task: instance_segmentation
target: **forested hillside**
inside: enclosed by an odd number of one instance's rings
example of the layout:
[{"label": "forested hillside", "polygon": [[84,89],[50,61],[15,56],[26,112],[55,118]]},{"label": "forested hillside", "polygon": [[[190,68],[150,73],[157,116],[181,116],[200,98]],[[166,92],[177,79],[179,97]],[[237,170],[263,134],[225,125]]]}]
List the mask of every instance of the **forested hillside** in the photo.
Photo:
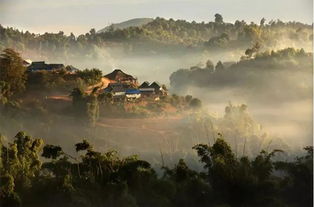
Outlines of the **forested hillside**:
[{"label": "forested hillside", "polygon": [[178,52],[177,49],[190,51],[193,50],[240,49],[245,49],[257,41],[265,48],[281,48],[287,46],[302,47],[310,51],[312,36],[312,26],[296,22],[283,22],[279,20],[266,22],[263,18],[259,24],[242,21],[237,21],[234,23],[225,23],[221,15],[215,14],[215,21],[206,23],[188,22],[184,20],[178,20],[159,18],[154,19],[153,21],[141,27],[130,27],[123,29],[112,30],[102,33],[96,33],[96,29],[91,29],[88,33],[77,36],[72,34],[66,35],[61,31],[58,33],[35,34],[30,31],[20,31],[17,29],[0,27],[0,50],[9,47],[29,56],[36,56],[54,58],[61,58],[65,59],[78,57],[97,58],[99,48],[110,48],[119,46],[123,48],[123,52],[130,53],[140,53],[144,54],[159,53],[174,51]]},{"label": "forested hillside", "polygon": [[302,49],[299,50],[291,48],[275,51],[258,52],[260,46],[256,45],[246,50],[245,54],[240,61],[232,63],[228,62],[224,63],[220,61],[215,65],[209,60],[204,68],[196,66],[186,69],[181,69],[175,72],[170,76],[170,80],[173,91],[180,93],[185,93],[189,88],[194,87],[207,89],[210,94],[213,91],[219,91],[228,89],[232,89],[234,94],[242,94],[242,96],[256,101],[271,102],[300,100],[311,97],[312,91],[312,81],[311,77],[312,71],[312,53],[307,53]]}]

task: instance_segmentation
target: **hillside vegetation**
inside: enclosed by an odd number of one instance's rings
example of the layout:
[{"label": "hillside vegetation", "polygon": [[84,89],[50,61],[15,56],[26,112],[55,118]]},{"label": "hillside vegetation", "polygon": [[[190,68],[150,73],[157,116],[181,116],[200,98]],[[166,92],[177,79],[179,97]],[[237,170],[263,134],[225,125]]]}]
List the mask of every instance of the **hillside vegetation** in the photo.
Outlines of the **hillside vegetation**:
[{"label": "hillside vegetation", "polygon": [[[233,63],[223,63],[219,61],[215,66],[209,60],[204,68],[196,66],[189,69],[180,69],[170,75],[170,79],[172,90],[179,93],[184,93],[191,88],[207,89],[209,93],[216,92],[218,93],[223,90],[232,90],[234,94],[240,94],[250,100],[276,103],[283,100],[290,101],[310,98],[312,93],[312,53],[307,53],[302,49],[287,48],[282,50],[260,52],[255,48],[250,48],[246,50],[246,54],[240,61]],[[213,94],[211,98],[216,97]]]},{"label": "hillside vegetation", "polygon": [[[91,144],[85,139],[75,144],[76,156],[71,156],[59,146],[44,143],[42,139],[30,137],[23,132],[18,132],[12,142],[5,142],[2,137],[0,144],[0,178],[1,182],[0,195],[1,207],[17,207],[21,206],[30,207],[47,207],[59,205],[66,207],[110,206],[115,207],[140,207],[144,206],[159,207],[230,206],[246,206],[269,207],[273,206],[306,207],[312,206],[313,170],[313,147],[305,147],[307,153],[291,162],[281,161],[273,161],[274,157],[283,151],[277,150],[269,152],[263,150],[253,160],[246,157],[237,157],[222,137],[217,138],[213,145],[201,144],[196,145],[192,148],[197,152],[200,161],[205,169],[201,172],[195,171],[189,168],[184,159],[180,159],[174,167],[162,166],[162,172],[160,177],[147,161],[141,159],[135,155],[122,157],[115,151],[100,152],[95,150]],[[46,160],[42,161],[41,156]]]},{"label": "hillside vegetation", "polygon": [[35,34],[28,31],[20,31],[16,29],[0,27],[0,50],[8,47],[16,50],[31,57],[68,60],[81,57],[94,59],[99,57],[99,49],[104,48],[115,48],[119,47],[123,48],[123,53],[133,54],[135,53],[148,54],[152,54],[168,52],[186,52],[196,50],[198,51],[224,49],[245,49],[257,41],[265,48],[280,48],[288,46],[301,47],[310,50],[312,37],[312,26],[297,22],[283,22],[279,20],[275,21],[272,20],[267,23],[263,18],[259,24],[237,21],[234,23],[225,23],[222,16],[217,14],[214,22],[188,22],[184,20],[178,20],[158,18],[140,27],[129,27],[122,29],[112,29],[103,33],[96,33],[96,29],[91,29],[88,33],[77,36],[71,34],[68,36],[61,31],[58,33]]}]

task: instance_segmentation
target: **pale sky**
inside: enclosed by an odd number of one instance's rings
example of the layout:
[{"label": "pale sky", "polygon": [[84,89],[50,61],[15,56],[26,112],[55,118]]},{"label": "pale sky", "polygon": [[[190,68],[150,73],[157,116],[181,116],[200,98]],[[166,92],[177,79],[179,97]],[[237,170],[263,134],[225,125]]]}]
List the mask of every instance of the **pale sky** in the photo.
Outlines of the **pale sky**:
[{"label": "pale sky", "polygon": [[313,22],[313,4],[312,0],[0,0],[0,24],[36,33],[65,31],[68,35],[71,31],[75,34],[80,34],[88,32],[92,28],[98,30],[110,24],[127,20],[132,18],[147,17],[160,17],[178,19],[185,19],[189,21],[206,22],[214,20],[214,13],[220,13],[224,18],[225,22],[233,22],[238,19],[249,22],[253,21],[257,23],[264,17],[268,21],[272,19],[280,19],[284,21],[298,21],[310,24]]}]

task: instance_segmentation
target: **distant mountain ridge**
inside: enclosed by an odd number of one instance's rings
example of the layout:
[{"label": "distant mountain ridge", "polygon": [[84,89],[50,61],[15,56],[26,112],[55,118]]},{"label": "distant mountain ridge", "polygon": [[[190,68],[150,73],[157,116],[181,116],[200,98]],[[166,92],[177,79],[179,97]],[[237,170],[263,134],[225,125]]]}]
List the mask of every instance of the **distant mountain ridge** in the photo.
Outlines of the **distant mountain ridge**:
[{"label": "distant mountain ridge", "polygon": [[[260,23],[261,24],[249,23],[237,20],[234,23],[209,21],[208,23],[182,20],[167,19],[156,17],[155,19],[143,18],[130,20],[123,23],[116,24],[116,28],[128,27],[128,28],[112,30],[114,26],[109,27],[109,31],[97,33],[92,29],[87,33],[78,36],[72,35],[67,36],[63,32],[55,33],[46,33],[39,35],[33,33],[20,31],[14,28],[0,26],[0,51],[6,48],[12,48],[25,54],[27,58],[42,60],[45,56],[47,60],[52,59],[55,61],[68,62],[64,60],[66,54],[70,58],[81,61],[82,57],[102,57],[98,50],[104,48],[113,49],[116,51],[121,50],[123,55],[138,54],[136,55],[170,54],[178,55],[195,51],[202,52],[208,51],[213,52],[218,49],[223,51],[232,50],[238,51],[250,49],[248,52],[254,52],[253,44],[257,43],[261,44],[263,50],[268,50],[279,49],[283,46],[302,48],[306,51],[312,51],[312,44],[313,34],[312,25],[305,24],[298,22],[283,22],[279,20]],[[143,25],[141,26],[133,26],[137,24]]]},{"label": "distant mountain ridge", "polygon": [[99,33],[103,33],[109,31],[109,30],[111,27],[115,30],[120,29],[124,29],[130,27],[139,27],[147,24],[153,21],[155,19],[151,18],[135,18],[126,21],[114,24],[112,24],[96,32]]}]

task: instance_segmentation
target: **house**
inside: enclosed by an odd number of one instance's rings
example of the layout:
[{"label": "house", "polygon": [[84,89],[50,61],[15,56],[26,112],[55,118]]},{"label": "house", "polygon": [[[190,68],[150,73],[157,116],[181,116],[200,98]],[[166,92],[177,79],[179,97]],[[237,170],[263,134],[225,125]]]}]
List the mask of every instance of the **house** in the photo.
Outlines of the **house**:
[{"label": "house", "polygon": [[139,91],[141,92],[142,96],[147,97],[154,95],[155,95],[155,89],[150,87],[150,83],[147,81],[143,82],[139,87]]},{"label": "house", "polygon": [[127,90],[131,88],[132,87],[128,84],[124,83],[109,83],[109,84],[104,90],[105,93],[111,93],[113,97],[113,101],[120,101],[124,100],[126,93]]},{"label": "house", "polygon": [[139,87],[140,88],[149,88],[149,84],[150,85],[148,81],[146,81],[142,83]]},{"label": "house", "polygon": [[139,88],[139,90],[143,97],[147,97],[155,95],[155,91],[154,88]]},{"label": "house", "polygon": [[135,100],[140,98],[141,97],[141,93],[140,90],[136,89],[127,89],[125,93],[126,99],[129,101]]},{"label": "house", "polygon": [[65,70],[69,72],[73,72],[73,73],[78,71],[79,69],[71,65],[69,65],[65,67]]},{"label": "house", "polygon": [[162,95],[166,95],[167,93],[166,89],[165,89],[157,82],[156,81],[150,84],[148,81],[143,82],[139,87],[138,84],[137,79],[132,76],[125,73],[119,69],[117,69],[112,72],[104,76],[104,78],[108,79],[109,84],[108,85],[103,91],[105,93],[111,93],[113,98],[113,101],[133,101],[143,97],[143,98],[150,97],[148,98],[153,98],[156,100]]},{"label": "house", "polygon": [[166,95],[167,93],[166,89],[163,88],[162,85],[155,81],[156,82],[154,82],[151,84],[150,84],[149,88],[153,88],[155,92],[155,94],[160,95]]},{"label": "house", "polygon": [[119,92],[125,92],[126,90],[131,88],[131,86],[127,84],[123,83],[109,83],[107,87],[104,90],[104,92],[111,93],[113,93],[114,96],[114,93]]},{"label": "house", "polygon": [[38,61],[36,62],[32,62],[27,68],[27,70],[31,72],[40,71],[48,71],[59,70],[64,69],[64,65],[62,64],[46,64],[45,61]]},{"label": "house", "polygon": [[109,85],[104,89],[104,93],[111,93],[113,98],[114,103],[115,102],[127,100],[128,101],[132,101],[140,98],[141,96],[141,91],[135,88],[132,88],[132,86],[126,83],[109,83]]},{"label": "house", "polygon": [[130,75],[125,73],[121,70],[119,69],[115,69],[114,71],[104,76],[104,77],[108,79],[112,82],[118,82],[131,84],[137,86],[138,84],[137,79]]},{"label": "house", "polygon": [[139,86],[139,90],[140,90],[142,95],[145,96],[151,96],[158,95],[156,96],[162,95],[166,95],[167,93],[167,91],[157,82],[156,81],[150,84],[148,83],[150,82],[145,81]]},{"label": "house", "polygon": [[157,82],[153,82],[149,87],[150,88],[154,88],[155,92],[156,93],[157,93],[162,89],[161,85]]}]

